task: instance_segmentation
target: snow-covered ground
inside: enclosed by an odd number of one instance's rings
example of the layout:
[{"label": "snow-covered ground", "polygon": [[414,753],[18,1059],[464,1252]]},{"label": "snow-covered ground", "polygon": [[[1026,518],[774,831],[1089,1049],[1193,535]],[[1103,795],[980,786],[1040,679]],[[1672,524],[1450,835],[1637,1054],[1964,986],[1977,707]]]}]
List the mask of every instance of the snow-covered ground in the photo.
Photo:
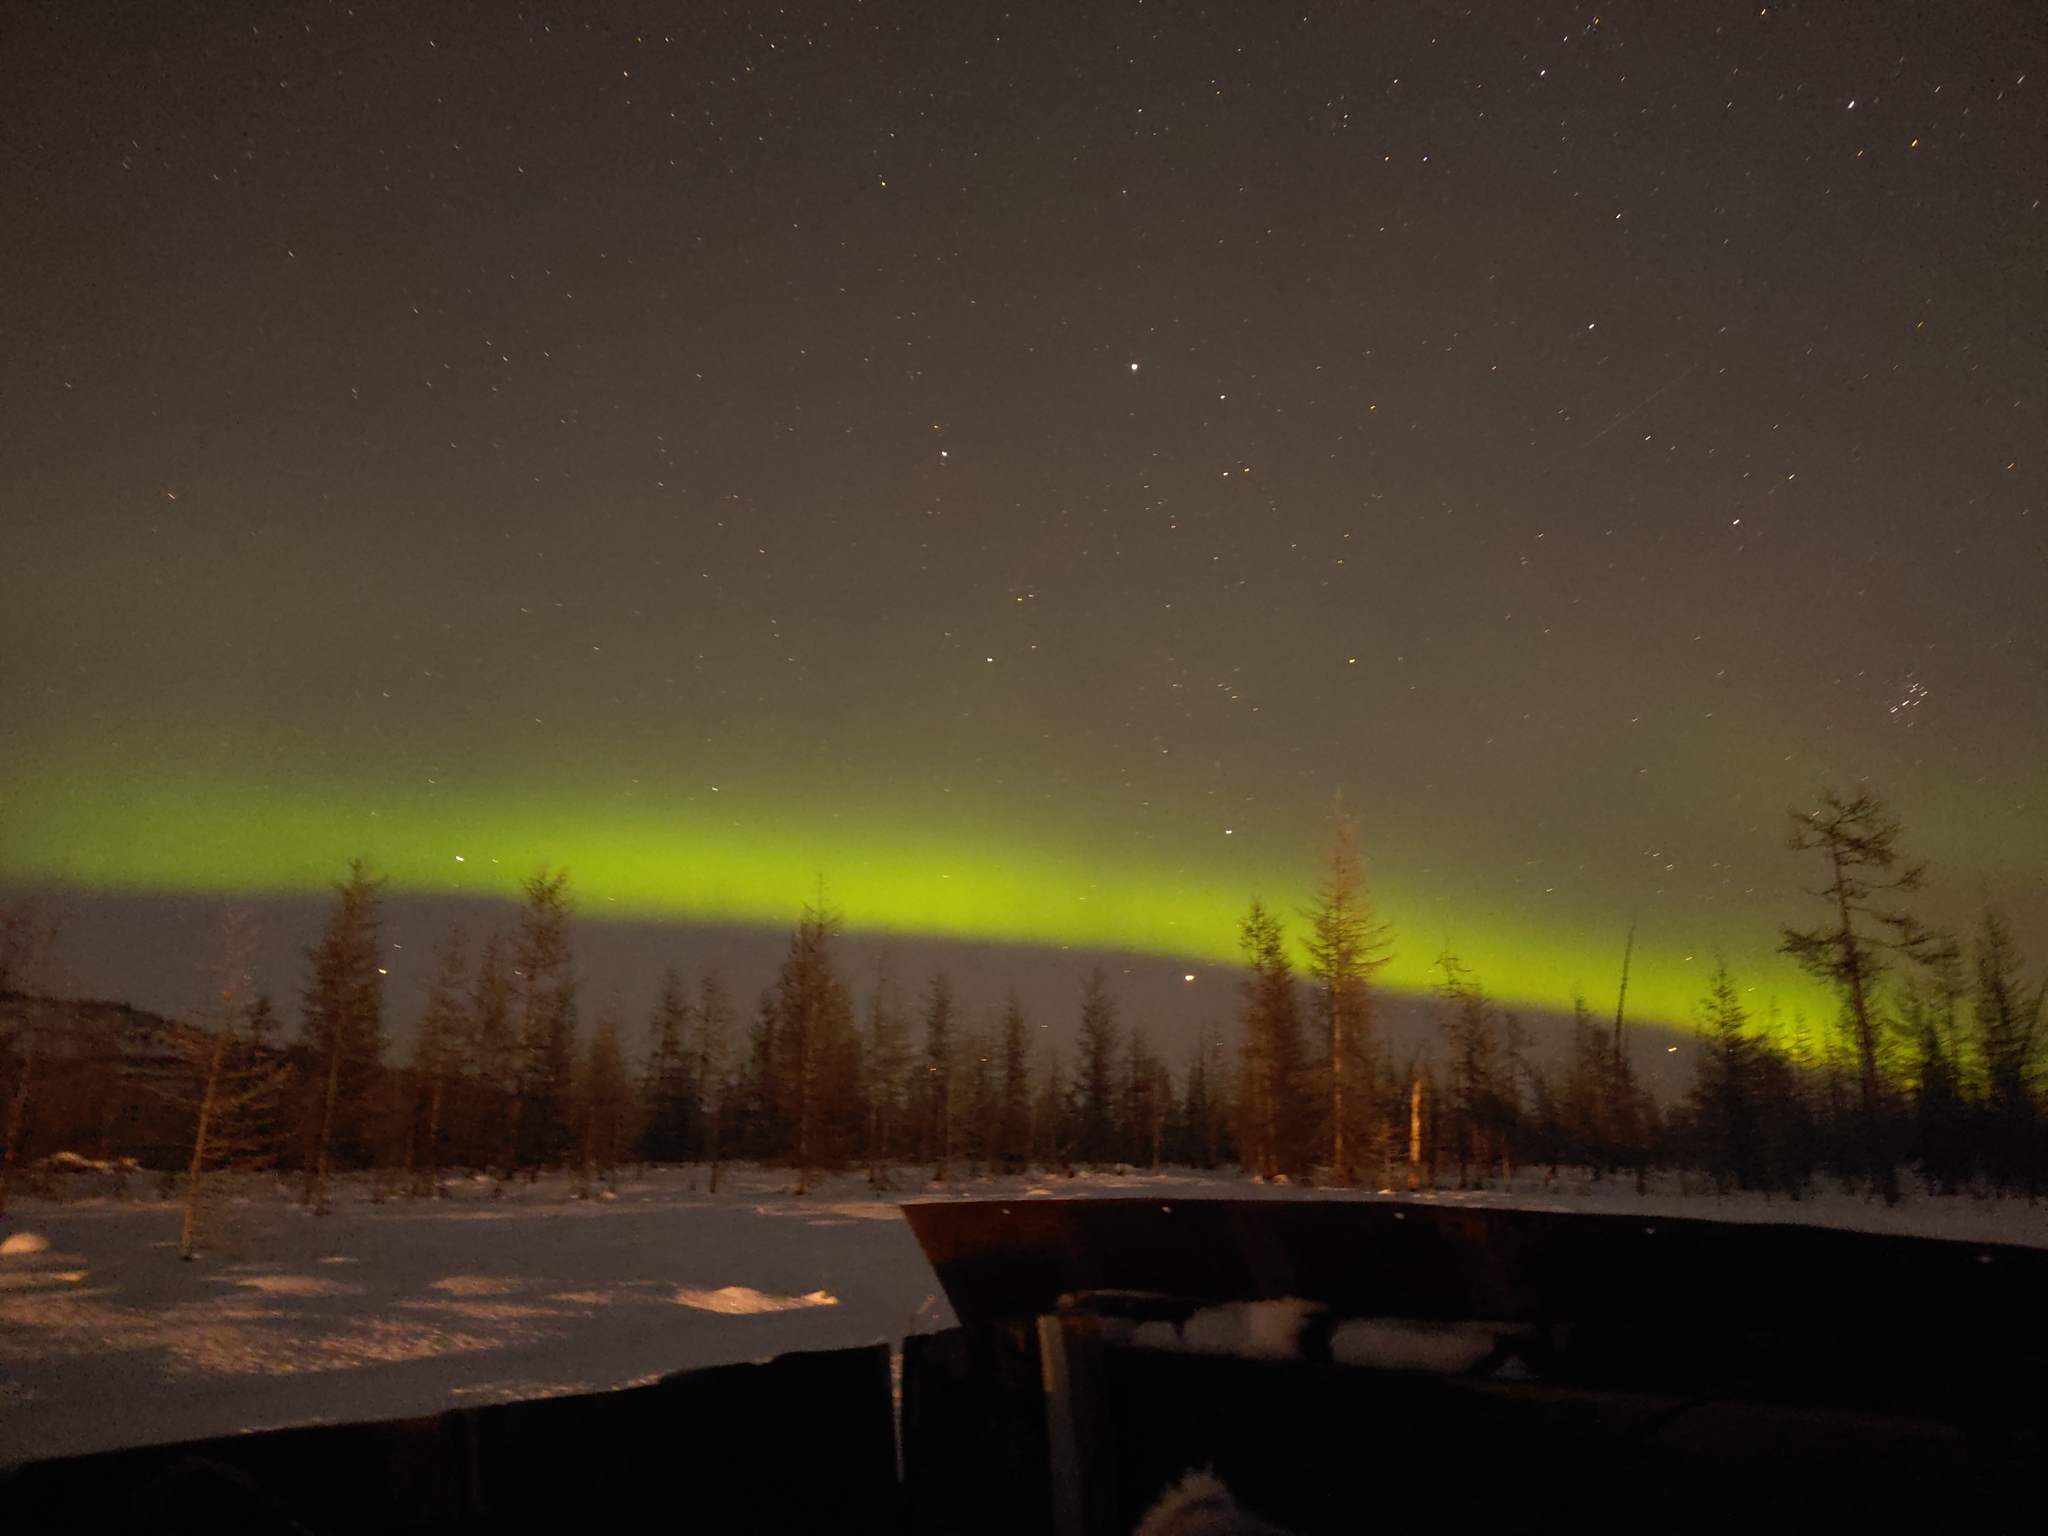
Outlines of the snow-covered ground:
[{"label": "snow-covered ground", "polygon": [[[833,1179],[798,1197],[783,1170],[730,1171],[716,1196],[696,1169],[660,1169],[621,1182],[615,1198],[575,1201],[566,1183],[546,1180],[496,1197],[470,1183],[449,1200],[371,1202],[367,1189],[347,1191],[325,1217],[303,1215],[275,1188],[236,1208],[237,1254],[177,1260],[178,1208],[158,1201],[19,1202],[0,1226],[0,1462],[281,1425],[425,1414],[458,1405],[627,1385],[680,1369],[881,1340],[951,1324],[951,1313],[897,1206],[903,1198],[1192,1195],[1372,1199],[1183,1173],[1012,1179],[875,1195],[857,1175]],[[1686,1194],[1668,1181],[1646,1197],[1615,1181],[1548,1189],[1533,1178],[1517,1190],[1420,1195],[1433,1201],[1798,1222],[2048,1247],[2048,1208],[2023,1203],[1912,1198],[1893,1208],[1842,1193],[1796,1202]]]}]

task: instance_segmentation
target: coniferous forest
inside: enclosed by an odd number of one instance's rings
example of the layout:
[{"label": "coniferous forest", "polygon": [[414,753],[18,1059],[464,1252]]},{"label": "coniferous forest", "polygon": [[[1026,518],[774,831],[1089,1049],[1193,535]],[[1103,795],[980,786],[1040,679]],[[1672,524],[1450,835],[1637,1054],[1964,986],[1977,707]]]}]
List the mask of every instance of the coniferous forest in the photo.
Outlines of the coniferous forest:
[{"label": "coniferous forest", "polygon": [[1387,1039],[1376,980],[1398,937],[1375,913],[1350,822],[1337,815],[1321,872],[1299,912],[1253,900],[1239,928],[1243,975],[1232,1030],[1205,1030],[1177,1061],[1120,1017],[1118,999],[1099,970],[1079,997],[1068,1050],[1013,1000],[987,1028],[965,1018],[946,977],[848,976],[834,951],[839,918],[821,905],[800,913],[776,975],[756,994],[722,973],[667,974],[646,1021],[585,1009],[569,876],[544,869],[525,880],[516,919],[499,932],[446,932],[417,1018],[390,1018],[379,961],[383,885],[362,862],[340,879],[297,997],[280,1001],[249,987],[249,936],[228,921],[207,1006],[171,1020],[126,1005],[40,996],[32,983],[54,935],[43,906],[13,902],[0,929],[0,1088],[5,1193],[160,1192],[186,1202],[188,1247],[227,1176],[268,1170],[320,1211],[343,1176],[367,1181],[380,1198],[433,1197],[458,1173],[503,1186],[565,1171],[586,1197],[648,1162],[705,1164],[712,1184],[736,1160],[788,1167],[798,1190],[816,1175],[859,1168],[882,1189],[1034,1170],[1232,1166],[1259,1180],[1384,1189],[1463,1188],[1572,1176],[1635,1181],[1677,1172],[1694,1188],[1801,1196],[1827,1182],[1891,1201],[1910,1191],[2039,1197],[2048,1181],[2048,1071],[2044,1071],[2043,982],[1995,910],[1964,934],[1925,926],[1910,908],[1927,872],[1903,856],[1899,824],[1876,798],[1823,793],[1790,831],[1817,883],[1789,896],[1781,948],[1837,998],[1836,1016],[1815,1022],[1752,1016],[1723,963],[1698,1004],[1698,1069],[1681,1101],[1655,1103],[1631,1069],[1626,1017],[1577,1004],[1565,1048],[1537,1054],[1522,1023],[1455,954],[1437,957],[1433,1040],[1397,1055]]}]

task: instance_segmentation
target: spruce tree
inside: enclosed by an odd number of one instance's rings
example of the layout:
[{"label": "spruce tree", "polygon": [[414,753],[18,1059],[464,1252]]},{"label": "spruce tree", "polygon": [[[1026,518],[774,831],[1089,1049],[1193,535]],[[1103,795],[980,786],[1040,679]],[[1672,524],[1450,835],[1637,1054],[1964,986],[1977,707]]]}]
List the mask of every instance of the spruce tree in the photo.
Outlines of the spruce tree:
[{"label": "spruce tree", "polygon": [[1144,1030],[1135,1028],[1129,1033],[1121,1086],[1118,1134],[1121,1160],[1157,1169],[1165,1156],[1164,1140],[1172,1109],[1171,1081],[1166,1069],[1151,1050]]},{"label": "spruce tree", "polygon": [[924,1047],[917,1065],[918,1083],[914,1098],[917,1108],[920,1161],[934,1164],[933,1181],[942,1183],[951,1177],[951,1161],[955,1148],[955,1121],[954,1074],[956,1062],[955,1021],[949,977],[943,972],[934,972],[927,986],[923,1009]]},{"label": "spruce tree", "polygon": [[415,1194],[429,1197],[439,1192],[445,1129],[470,1027],[464,996],[467,981],[462,928],[456,924],[448,930],[437,958],[435,976],[415,1034],[410,1071],[417,1099],[412,1120],[411,1157]]},{"label": "spruce tree", "polygon": [[1961,1006],[1968,994],[1962,952],[1951,938],[1946,938],[1926,955],[1921,974],[1911,979],[1900,1000],[1900,1023],[1909,1052],[1915,1156],[1923,1180],[1930,1193],[1953,1194],[1965,1184],[1971,1174],[1963,1067]]},{"label": "spruce tree", "polygon": [[1239,1012],[1241,1059],[1237,1139],[1241,1160],[1256,1178],[1299,1178],[1308,1171],[1309,1149],[1303,1133],[1306,1105],[1299,992],[1280,920],[1255,899],[1240,926],[1240,948],[1247,966]]},{"label": "spruce tree", "polygon": [[773,996],[773,1057],[779,1120],[789,1136],[788,1154],[797,1170],[797,1192],[806,1190],[811,1172],[836,1168],[849,1150],[859,1125],[858,1082],[859,1058],[850,991],[836,973],[830,950],[837,918],[823,907],[806,907],[792,938]]},{"label": "spruce tree", "polygon": [[37,1091],[51,1009],[43,991],[45,970],[59,931],[59,918],[46,901],[31,896],[0,904],[0,999],[21,993],[19,1007],[11,1010],[17,1021],[5,1042],[7,1050],[0,1063],[14,1066],[14,1080],[6,1096],[4,1135],[0,1133],[0,1214],[5,1214],[18,1160],[22,1160],[32,1098]]},{"label": "spruce tree", "polygon": [[574,907],[566,873],[542,869],[521,883],[525,899],[511,945],[510,968],[513,988],[507,1113],[502,1164],[507,1178],[524,1170],[531,1178],[543,1165],[558,1161],[565,1149],[576,1027],[571,921]]},{"label": "spruce tree", "polygon": [[778,1077],[779,1017],[775,995],[771,988],[763,991],[756,1001],[753,1021],[748,1027],[745,1052],[733,1096],[732,1149],[740,1155],[766,1161],[786,1156],[791,1140],[788,1128],[781,1117],[786,1092]]},{"label": "spruce tree", "polygon": [[1178,1160],[1197,1168],[1212,1169],[1220,1162],[1223,1117],[1220,1112],[1218,1066],[1212,1032],[1206,1024],[1198,1030],[1196,1043],[1188,1064],[1180,1115],[1184,1138],[1176,1154]]},{"label": "spruce tree", "polygon": [[372,877],[364,860],[352,861],[348,877],[335,886],[335,899],[320,942],[308,953],[313,973],[303,998],[301,1106],[305,1157],[302,1201],[317,1212],[327,1210],[331,1177],[336,1167],[363,1164],[370,1160],[369,1120],[384,1043],[381,926],[382,879]]},{"label": "spruce tree", "polygon": [[1863,1146],[1859,1161],[1862,1177],[1875,1181],[1889,1201],[1897,1199],[1896,1162],[1884,1136],[1883,1040],[1877,988],[1893,957],[1925,955],[1937,938],[1892,899],[1923,888],[1925,864],[1903,862],[1897,848],[1900,826],[1881,800],[1865,792],[1845,802],[1833,790],[1823,789],[1814,812],[1793,812],[1788,845],[1795,852],[1818,852],[1827,859],[1828,881],[1808,893],[1829,904],[1829,921],[1810,929],[1784,928],[1781,949],[1810,974],[1832,986],[1840,997],[1854,1052]]},{"label": "spruce tree", "polygon": [[1987,909],[1982,918],[1973,951],[1973,1023],[1985,1078],[1986,1152],[1992,1178],[1996,1186],[2025,1192],[2031,1200],[2040,1194],[2044,1176],[2040,1107],[2044,1001],[2048,983],[2029,988],[2024,980],[2022,962],[2001,913]]},{"label": "spruce tree", "polygon": [[911,1063],[910,1028],[885,956],[877,959],[874,984],[867,1004],[863,1043],[863,1095],[866,1109],[865,1150],[868,1183],[879,1189],[889,1187],[889,1165],[895,1157],[903,1131],[907,1078]]},{"label": "spruce tree", "polygon": [[632,1083],[620,1041],[616,1013],[609,1007],[601,1012],[578,1065],[575,1083],[576,1168],[579,1197],[591,1198],[596,1180],[613,1186],[617,1168],[629,1157],[637,1134]]},{"label": "spruce tree", "polygon": [[1437,995],[1437,1023],[1447,1049],[1447,1068],[1453,1148],[1459,1160],[1461,1188],[1469,1182],[1475,1165],[1482,1171],[1502,1154],[1503,1106],[1507,1088],[1500,1019],[1472,973],[1453,955],[1446,953],[1437,962],[1445,974]]},{"label": "spruce tree", "polygon": [[1023,1171],[1030,1161],[1031,1094],[1028,1025],[1016,994],[1012,992],[1007,1001],[1001,1025],[1001,1066],[999,1107],[996,1124],[994,1161],[1001,1172],[1012,1173]]},{"label": "spruce tree", "polygon": [[274,1020],[265,997],[254,996],[249,967],[256,939],[253,924],[245,913],[233,908],[224,919],[215,994],[191,1022],[174,1031],[175,1053],[183,1069],[177,1095],[191,1115],[192,1132],[187,1156],[179,1251],[181,1259],[195,1259],[203,1247],[233,1246],[227,1211],[233,1177],[268,1165],[275,1151],[276,1106],[289,1078],[289,1063],[276,1042]]},{"label": "spruce tree", "polygon": [[1385,1161],[1384,1139],[1370,1112],[1378,1091],[1371,983],[1389,958],[1390,929],[1377,918],[1365,884],[1355,820],[1343,813],[1340,801],[1333,811],[1323,873],[1307,913],[1305,976],[1311,984],[1322,1038],[1318,1065],[1332,1181],[1343,1187],[1354,1182],[1354,1166],[1361,1154],[1375,1162]]},{"label": "spruce tree", "polygon": [[997,1073],[994,1068],[994,1043],[986,1030],[977,1028],[961,1032],[954,1089],[955,1105],[955,1152],[971,1169],[988,1166],[995,1155],[995,1135],[999,1101]]},{"label": "spruce tree", "polygon": [[515,986],[505,938],[494,932],[487,939],[470,985],[465,1030],[462,1034],[453,1158],[471,1169],[504,1168],[508,1144],[506,1128],[509,1123],[516,1066],[514,1023]]},{"label": "spruce tree", "polygon": [[1071,1081],[1056,1047],[1047,1046],[1032,1101],[1031,1150],[1026,1161],[1041,1167],[1071,1172],[1074,1142]]},{"label": "spruce tree", "polygon": [[1748,1020],[1723,960],[1718,963],[1700,1011],[1700,1030],[1705,1042],[1698,1058],[1691,1098],[1695,1119],[1703,1134],[1705,1167],[1723,1190],[1764,1187],[1759,1141],[1756,1052],[1748,1031]]},{"label": "spruce tree", "polygon": [[648,1025],[651,1045],[643,1092],[645,1111],[642,1151],[648,1161],[663,1163],[683,1162],[701,1139],[699,1123],[700,1089],[696,1079],[690,1038],[694,1021],[683,982],[672,967],[664,973],[660,993]]},{"label": "spruce tree", "polygon": [[715,1191],[718,1174],[727,1153],[734,1092],[731,1061],[735,1020],[722,974],[714,968],[701,975],[693,1018],[692,1048],[695,1080],[698,1091],[698,1122],[701,1128],[700,1141],[693,1155],[713,1165],[712,1186]]},{"label": "spruce tree", "polygon": [[1094,1166],[1114,1160],[1118,1154],[1117,1054],[1118,1030],[1115,999],[1108,990],[1107,974],[1098,966],[1091,974],[1084,991],[1077,1042],[1076,1088],[1079,1096],[1078,1159]]}]

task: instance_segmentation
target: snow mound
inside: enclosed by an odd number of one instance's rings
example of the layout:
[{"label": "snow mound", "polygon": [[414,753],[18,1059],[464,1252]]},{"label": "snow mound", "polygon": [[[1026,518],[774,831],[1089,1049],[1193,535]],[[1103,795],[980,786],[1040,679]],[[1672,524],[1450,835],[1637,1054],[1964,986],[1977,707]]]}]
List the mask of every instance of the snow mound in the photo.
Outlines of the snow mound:
[{"label": "snow mound", "polygon": [[1198,1471],[1188,1473],[1182,1482],[1162,1495],[1138,1527],[1135,1536],[1288,1536],[1285,1532],[1238,1505],[1226,1486],[1211,1473]]},{"label": "snow mound", "polygon": [[676,1303],[700,1310],[725,1315],[760,1314],[838,1305],[838,1298],[822,1290],[799,1296],[771,1296],[749,1287],[728,1286],[717,1290],[679,1288],[673,1298]]},{"label": "snow mound", "polygon": [[267,1296],[294,1297],[321,1297],[359,1294],[362,1287],[306,1275],[279,1274],[243,1277],[234,1282],[238,1287],[253,1290]]},{"label": "snow mound", "polygon": [[887,1221],[902,1221],[900,1207],[892,1203],[870,1202],[840,1202],[829,1205],[825,1208],[836,1216],[851,1218]]},{"label": "snow mound", "polygon": [[454,1275],[430,1282],[429,1289],[460,1297],[487,1297],[511,1294],[521,1287],[517,1279],[477,1275]]},{"label": "snow mound", "polygon": [[1136,1347],[1266,1359],[1289,1359],[1299,1357],[1302,1332],[1309,1320],[1325,1310],[1320,1304],[1295,1298],[1279,1300],[1236,1303],[1196,1310],[1178,1330],[1170,1321],[1154,1320],[1139,1323],[1127,1338]]},{"label": "snow mound", "polygon": [[1470,1322],[1438,1323],[1396,1318],[1352,1319],[1339,1325],[1330,1338],[1331,1358],[1341,1364],[1396,1370],[1419,1370],[1455,1375],[1471,1369],[1495,1351],[1498,1332],[1509,1331],[1507,1325]]}]

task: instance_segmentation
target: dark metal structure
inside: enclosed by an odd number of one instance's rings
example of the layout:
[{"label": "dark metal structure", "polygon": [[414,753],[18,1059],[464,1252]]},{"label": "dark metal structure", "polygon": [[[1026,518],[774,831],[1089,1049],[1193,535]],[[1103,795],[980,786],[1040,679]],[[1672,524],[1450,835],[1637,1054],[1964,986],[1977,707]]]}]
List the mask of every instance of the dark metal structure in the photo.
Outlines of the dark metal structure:
[{"label": "dark metal structure", "polygon": [[[1304,1534],[1389,1528],[1725,1531],[1731,1528],[2040,1530],[2048,1527],[2048,1253],[2033,1249],[1781,1225],[1457,1206],[1406,1200],[1089,1200],[911,1204],[904,1209],[964,1325],[960,1337],[915,1341],[920,1368],[906,1373],[905,1442],[934,1468],[981,1467],[978,1484],[932,1476],[906,1489],[920,1527],[1103,1536],[1129,1531],[1156,1496],[1190,1468],[1213,1468],[1258,1514]],[[1294,1358],[1246,1358],[1130,1346],[1132,1318],[1181,1319],[1202,1307],[1288,1298],[1325,1309]],[[1327,1341],[1346,1318],[1490,1325],[1501,1344],[1455,1375],[1334,1364]],[[1036,1364],[1039,1401],[1021,1386]]]},{"label": "dark metal structure", "polygon": [[[0,1476],[0,1525],[10,1532],[318,1532],[826,1531],[1121,1536],[1187,1470],[1213,1468],[1256,1513],[1305,1536],[1383,1528],[1716,1531],[1755,1529],[2036,1531],[2048,1526],[2048,1252],[1777,1225],[1441,1206],[1426,1201],[1033,1199],[905,1206],[962,1326],[904,1340],[898,1398],[887,1344],[686,1373],[646,1388],[454,1411],[423,1419],[278,1431],[29,1464]],[[1421,1330],[1484,1324],[1493,1346],[1453,1373],[1340,1363],[1346,1324],[1367,1318]],[[1287,1352],[1201,1352],[1198,1321],[1237,1304],[1286,1301],[1314,1321]]]}]

